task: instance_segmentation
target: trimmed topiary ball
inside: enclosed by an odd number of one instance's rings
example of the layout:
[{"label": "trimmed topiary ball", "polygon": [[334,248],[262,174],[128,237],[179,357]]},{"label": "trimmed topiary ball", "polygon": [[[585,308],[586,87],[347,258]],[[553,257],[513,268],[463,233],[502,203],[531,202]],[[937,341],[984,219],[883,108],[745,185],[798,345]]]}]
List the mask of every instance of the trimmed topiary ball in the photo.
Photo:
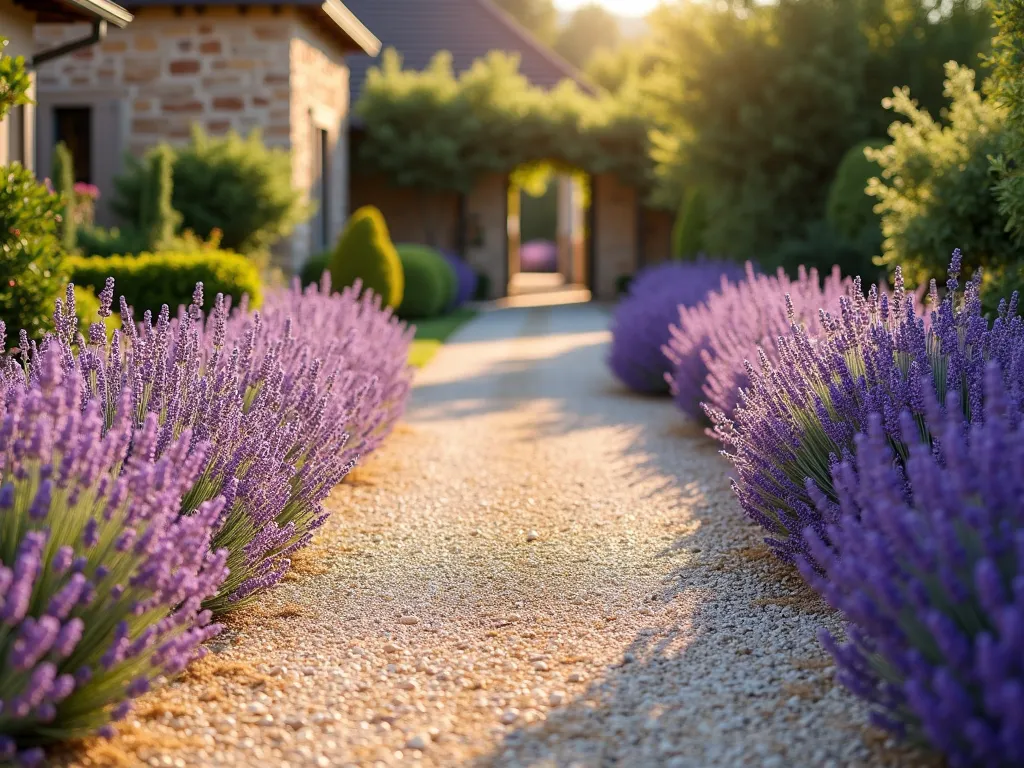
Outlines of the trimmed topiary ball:
[{"label": "trimmed topiary ball", "polygon": [[397,250],[405,276],[405,290],[403,299],[397,310],[399,316],[405,319],[427,319],[441,315],[451,303],[457,291],[457,279],[453,270],[442,256],[435,250],[427,246],[412,244],[399,244]]},{"label": "trimmed topiary ball", "polygon": [[383,215],[374,206],[364,206],[352,214],[346,227],[332,253],[329,265],[332,285],[338,290],[351,285],[360,280],[364,288],[371,290],[381,297],[384,306],[395,308],[402,304],[405,283],[401,260],[391,240]]},{"label": "trimmed topiary ball", "polygon": [[137,428],[132,424],[131,393],[125,390],[119,415],[106,430],[99,401],[80,407],[84,381],[74,369],[63,373],[57,349],[38,357],[29,382],[9,368],[0,409],[0,641],[0,697],[0,764],[16,758],[26,765],[43,761],[41,748],[56,741],[109,732],[109,723],[126,717],[132,700],[145,692],[162,676],[173,676],[204,651],[200,644],[220,631],[200,605],[215,593],[226,575],[226,550],[211,551],[212,534],[226,502],[220,497],[197,506],[191,515],[180,515],[182,497],[201,476],[208,444],[190,450],[191,432],[169,441],[160,458],[153,458],[160,437],[157,416],[152,414]]},{"label": "trimmed topiary ball", "polygon": [[[924,742],[945,754],[951,768],[1013,768],[1024,764],[1024,500],[1024,439],[1018,398],[1006,389],[1000,364],[991,361],[985,374],[985,420],[964,426],[962,412],[971,408],[952,391],[942,415],[928,379],[920,385],[929,413],[930,440],[921,433],[918,417],[905,410],[901,416],[906,469],[895,463],[890,432],[879,413],[869,414],[867,433],[856,437],[856,464],[846,460],[832,470],[840,512],[838,525],[827,528],[826,535],[807,535],[813,562],[801,562],[802,573],[849,622],[845,643],[822,630],[822,641],[834,657],[839,681],[870,704],[875,723],[913,741]],[[819,513],[831,517],[833,502],[819,497]]]},{"label": "trimmed topiary ball", "polygon": [[456,276],[457,287],[455,297],[449,308],[454,309],[463,305],[474,298],[477,287],[478,276],[471,266],[458,256],[446,250],[441,250],[440,252],[454,272]]},{"label": "trimmed topiary ball", "polygon": [[933,309],[928,324],[905,293],[900,272],[896,273],[892,299],[873,288],[866,299],[860,292],[859,278],[850,297],[841,297],[839,315],[822,314],[822,335],[813,340],[801,327],[778,339],[778,364],[774,364],[762,353],[759,372],[749,366],[750,383],[732,420],[710,408],[707,413],[715,425],[715,434],[727,444],[737,474],[733,487],[746,514],[770,532],[766,541],[784,561],[810,556],[802,533],[809,527],[822,538],[834,515],[823,515],[814,497],[836,500],[831,471],[834,463],[854,457],[854,436],[866,428],[870,414],[878,414],[900,460],[906,457],[899,414],[908,409],[925,434],[928,428],[922,380],[929,380],[941,400],[951,391],[962,394],[964,422],[984,418],[983,373],[986,362],[994,362],[1005,377],[1014,408],[1024,402],[1024,322],[1016,314],[1016,294],[991,325],[983,318],[978,290],[980,275],[959,292],[960,252],[955,251],[945,298],[940,304],[936,285],[932,284]]},{"label": "trimmed topiary ball", "polygon": [[790,279],[781,269],[773,276],[757,274],[752,263],[747,262],[745,280],[725,282],[703,302],[691,307],[680,307],[677,324],[671,326],[671,337],[664,350],[674,367],[669,375],[671,390],[676,403],[687,415],[699,420],[705,418],[701,401],[730,418],[739,402],[739,391],[748,385],[745,361],[756,359],[760,346],[771,363],[777,362],[775,339],[789,332],[793,323],[799,323],[812,338],[820,333],[819,309],[836,310],[838,299],[852,288],[852,280],[842,279],[837,268],[822,282],[816,269],[807,270],[801,267],[797,281]]},{"label": "trimmed topiary ball", "polygon": [[632,281],[628,293],[616,306],[612,324],[612,340],[608,364],[615,376],[633,391],[649,394],[663,394],[670,391],[666,376],[672,365],[662,350],[670,335],[669,326],[679,319],[679,306],[691,306],[703,300],[712,289],[731,277],[736,278],[742,275],[742,266],[728,261],[701,260],[696,262],[669,261],[640,270]]}]

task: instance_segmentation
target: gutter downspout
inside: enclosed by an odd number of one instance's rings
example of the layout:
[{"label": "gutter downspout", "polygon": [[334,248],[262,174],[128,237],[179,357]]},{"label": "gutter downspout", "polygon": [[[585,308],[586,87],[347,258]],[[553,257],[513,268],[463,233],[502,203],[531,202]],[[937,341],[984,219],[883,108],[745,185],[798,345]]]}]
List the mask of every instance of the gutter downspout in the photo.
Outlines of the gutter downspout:
[{"label": "gutter downspout", "polygon": [[67,55],[79,50],[92,46],[102,41],[106,38],[108,30],[108,24],[106,20],[100,19],[94,19],[92,23],[92,31],[88,37],[72,41],[61,46],[35,54],[30,62],[29,69],[35,69],[47,62]]}]

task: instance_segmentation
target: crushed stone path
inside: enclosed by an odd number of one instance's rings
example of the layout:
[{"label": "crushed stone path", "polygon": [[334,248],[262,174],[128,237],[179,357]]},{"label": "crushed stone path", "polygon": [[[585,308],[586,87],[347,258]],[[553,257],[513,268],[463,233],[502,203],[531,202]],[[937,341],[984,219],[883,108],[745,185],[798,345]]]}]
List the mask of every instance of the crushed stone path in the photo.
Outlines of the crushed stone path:
[{"label": "crushed stone path", "polygon": [[233,620],[208,657],[167,688],[146,697],[112,742],[91,742],[60,761],[65,765],[274,766],[598,766],[700,768],[707,766],[933,766],[921,755],[897,750],[864,724],[863,708],[832,683],[829,661],[814,637],[819,626],[837,627],[837,618],[804,587],[792,571],[775,563],[730,496],[727,465],[714,443],[663,400],[627,396],[605,370],[608,313],[595,305],[490,310],[460,330],[419,375],[405,425],[332,496],[333,517],[314,545],[299,558],[295,574],[256,609]]}]

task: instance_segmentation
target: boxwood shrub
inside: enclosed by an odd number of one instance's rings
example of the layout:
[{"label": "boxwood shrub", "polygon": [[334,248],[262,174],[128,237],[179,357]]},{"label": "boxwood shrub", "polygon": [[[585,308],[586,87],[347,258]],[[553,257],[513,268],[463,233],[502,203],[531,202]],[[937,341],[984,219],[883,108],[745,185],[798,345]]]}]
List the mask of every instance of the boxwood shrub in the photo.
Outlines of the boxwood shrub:
[{"label": "boxwood shrub", "polygon": [[207,294],[231,296],[235,303],[246,293],[249,297],[250,307],[259,307],[262,301],[262,285],[257,267],[247,257],[228,251],[214,251],[188,253],[168,252],[146,253],[135,256],[89,257],[73,257],[68,260],[67,269],[75,286],[92,288],[97,294],[103,290],[107,277],[114,278],[118,291],[135,310],[138,318],[146,310],[157,311],[166,303],[173,312],[181,305],[190,305],[196,284],[201,282]]}]

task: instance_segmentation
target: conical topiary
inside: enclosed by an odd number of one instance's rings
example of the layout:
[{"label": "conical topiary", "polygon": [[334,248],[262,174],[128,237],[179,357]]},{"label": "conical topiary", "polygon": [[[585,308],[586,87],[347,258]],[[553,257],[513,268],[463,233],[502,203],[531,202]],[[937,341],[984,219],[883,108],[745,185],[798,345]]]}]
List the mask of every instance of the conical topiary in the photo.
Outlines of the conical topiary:
[{"label": "conical topiary", "polygon": [[392,242],[383,215],[375,206],[364,206],[353,213],[334,249],[329,262],[332,287],[338,291],[361,280],[364,287],[380,295],[384,305],[395,309],[401,304],[404,292],[404,274],[397,250]]},{"label": "conical topiary", "polygon": [[889,143],[884,140],[870,140],[859,143],[847,151],[837,169],[835,178],[829,190],[826,211],[826,220],[835,232],[850,240],[859,239],[867,228],[881,234],[880,215],[873,211],[878,199],[865,194],[869,179],[881,175],[882,168],[874,161],[865,157],[865,149],[880,149]]},{"label": "conical topiary", "polygon": [[55,148],[52,162],[53,172],[53,185],[56,192],[60,195],[62,202],[62,208],[61,212],[62,220],[60,231],[63,248],[70,253],[75,250],[77,243],[77,228],[75,218],[75,194],[74,190],[75,174],[72,154],[64,142],[59,142]]}]

